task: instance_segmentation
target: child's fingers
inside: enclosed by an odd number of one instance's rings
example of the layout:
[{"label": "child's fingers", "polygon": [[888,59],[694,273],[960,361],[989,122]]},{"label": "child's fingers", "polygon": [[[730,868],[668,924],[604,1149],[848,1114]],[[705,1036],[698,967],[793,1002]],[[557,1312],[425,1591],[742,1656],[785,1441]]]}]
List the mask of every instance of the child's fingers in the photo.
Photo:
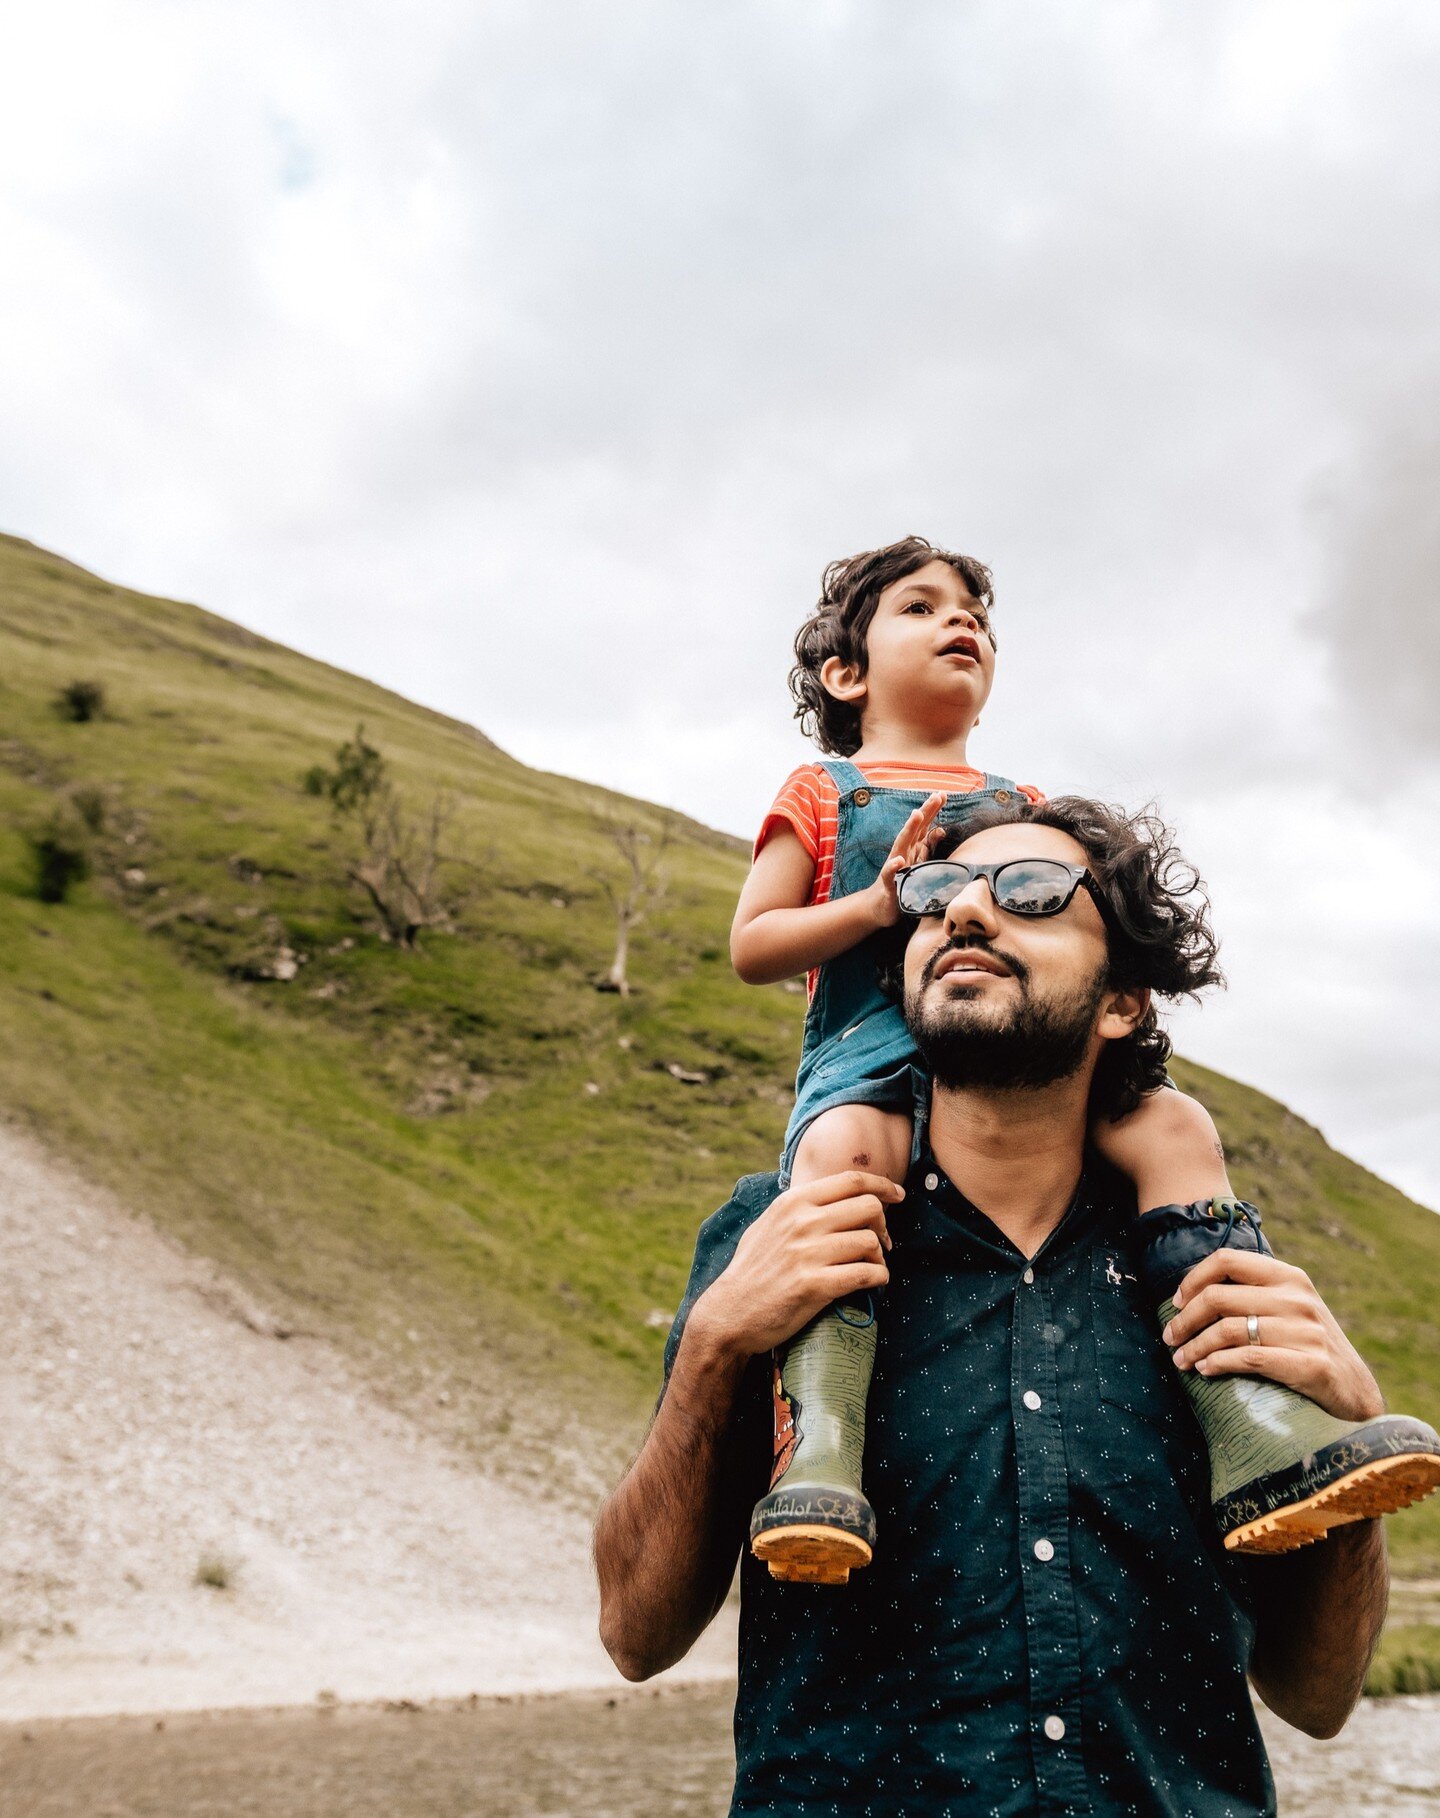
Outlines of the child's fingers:
[{"label": "child's fingers", "polygon": [[918,831],[924,811],[923,809],[916,809],[910,813],[896,837],[892,847],[892,853],[898,852],[906,847]]}]

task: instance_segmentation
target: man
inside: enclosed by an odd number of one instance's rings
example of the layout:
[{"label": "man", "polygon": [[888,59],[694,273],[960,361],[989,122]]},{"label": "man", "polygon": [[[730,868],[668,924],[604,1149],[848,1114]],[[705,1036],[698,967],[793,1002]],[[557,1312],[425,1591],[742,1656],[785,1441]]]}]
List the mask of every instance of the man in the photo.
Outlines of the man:
[{"label": "man", "polygon": [[[882,1520],[875,1560],[841,1589],[775,1581],[749,1556],[743,1567],[735,1813],[1244,1815],[1274,1812],[1273,1789],[1245,1678],[1281,1717],[1318,1737],[1336,1733],[1354,1706],[1384,1616],[1388,1580],[1380,1522],[1355,1520],[1306,1552],[1246,1560],[1222,1548],[1211,1513],[1204,1440],[1187,1407],[1181,1371],[1271,1373],[1341,1420],[1372,1420],[1383,1406],[1374,1380],[1302,1273],[1269,1256],[1218,1250],[1186,1276],[1167,1354],[1136,1278],[1134,1208],[1086,1156],[1086,1125],[1098,1086],[1166,1051],[1147,989],[1186,990],[1185,953],[1214,954],[1204,912],[1173,887],[1175,856],[1154,824],[1073,800],[998,813],[954,850],[967,866],[1048,858],[1084,873],[1061,909],[1033,918],[1007,912],[983,872],[916,924],[902,958],[906,1016],[934,1082],[928,1109],[918,1094],[914,1163],[905,1188],[856,1172],[777,1194],[776,1177],[750,1177],[701,1232],[689,1288],[667,1352],[668,1383],[647,1441],[596,1526],[602,1638],[623,1674],[640,1680],[680,1659],[724,1600],[771,1450],[765,1357],[841,1297],[885,1289],[870,1406],[865,1488]],[[1248,1314],[1284,1333],[1283,1347],[1235,1346],[1223,1284],[1243,1281]]]}]

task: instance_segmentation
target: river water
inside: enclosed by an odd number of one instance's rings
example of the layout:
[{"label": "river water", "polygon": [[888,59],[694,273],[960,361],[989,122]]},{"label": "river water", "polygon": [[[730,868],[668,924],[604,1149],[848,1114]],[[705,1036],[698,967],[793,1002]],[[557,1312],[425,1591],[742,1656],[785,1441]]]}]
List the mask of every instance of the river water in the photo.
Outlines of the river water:
[{"label": "river water", "polygon": [[[151,1719],[76,1720],[0,1727],[0,1818],[722,1818],[733,1765],[729,1733],[731,1689],[724,1685],[646,1693],[483,1702],[457,1708],[336,1710]],[[1316,1744],[1265,1718],[1283,1815],[1292,1818],[1440,1818],[1440,1696],[1365,1702],[1340,1739]]]}]

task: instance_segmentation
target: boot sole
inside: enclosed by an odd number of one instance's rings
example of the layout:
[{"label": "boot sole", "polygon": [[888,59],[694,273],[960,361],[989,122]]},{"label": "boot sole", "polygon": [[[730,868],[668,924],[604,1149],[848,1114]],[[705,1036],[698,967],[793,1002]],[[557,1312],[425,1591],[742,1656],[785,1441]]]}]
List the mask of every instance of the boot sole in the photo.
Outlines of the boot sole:
[{"label": "boot sole", "polygon": [[1332,1527],[1391,1513],[1420,1501],[1440,1487],[1440,1457],[1428,1451],[1397,1454],[1362,1464],[1325,1488],[1288,1507],[1243,1523],[1224,1536],[1225,1548],[1249,1554],[1274,1554],[1294,1550],[1324,1539]]},{"label": "boot sole", "polygon": [[762,1531],[751,1540],[752,1553],[766,1564],[772,1577],[785,1582],[827,1584],[846,1584],[852,1571],[868,1565],[874,1555],[871,1546],[856,1534],[820,1524],[791,1524]]}]

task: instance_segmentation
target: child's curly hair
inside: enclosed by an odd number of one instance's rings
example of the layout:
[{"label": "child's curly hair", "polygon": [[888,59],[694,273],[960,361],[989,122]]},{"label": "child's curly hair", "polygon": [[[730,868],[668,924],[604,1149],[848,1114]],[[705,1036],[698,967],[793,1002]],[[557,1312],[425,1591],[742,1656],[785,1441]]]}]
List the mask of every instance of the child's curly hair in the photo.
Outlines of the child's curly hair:
[{"label": "child's curly hair", "polygon": [[[824,571],[821,596],[815,611],[797,633],[795,647],[796,662],[788,678],[802,730],[826,752],[839,756],[851,756],[861,745],[860,709],[831,697],[819,677],[823,665],[831,656],[855,665],[863,675],[867,664],[867,634],[883,589],[936,559],[950,564],[988,615],[993,604],[993,581],[989,568],[974,558],[935,547],[924,538],[912,535],[894,544],[833,562]],[[986,630],[994,649],[993,627]]]}]

